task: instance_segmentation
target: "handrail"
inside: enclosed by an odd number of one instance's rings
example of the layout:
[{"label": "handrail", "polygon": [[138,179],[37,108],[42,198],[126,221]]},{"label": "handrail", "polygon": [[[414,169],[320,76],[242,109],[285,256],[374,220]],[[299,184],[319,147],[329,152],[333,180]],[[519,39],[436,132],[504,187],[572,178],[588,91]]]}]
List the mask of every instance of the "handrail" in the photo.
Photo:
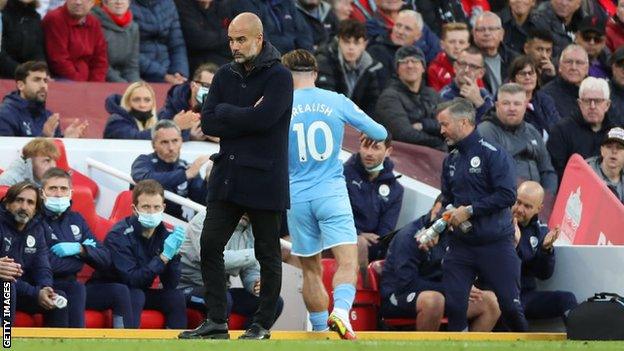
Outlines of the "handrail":
[{"label": "handrail", "polygon": [[[135,183],[131,176],[111,166],[88,157],[85,161],[88,168],[94,168],[122,180],[134,185]],[[164,192],[166,199],[178,204],[192,209],[198,212],[206,211],[206,207],[187,198],[178,195],[166,190]],[[284,239],[280,239],[281,248],[291,249],[292,244]]]}]

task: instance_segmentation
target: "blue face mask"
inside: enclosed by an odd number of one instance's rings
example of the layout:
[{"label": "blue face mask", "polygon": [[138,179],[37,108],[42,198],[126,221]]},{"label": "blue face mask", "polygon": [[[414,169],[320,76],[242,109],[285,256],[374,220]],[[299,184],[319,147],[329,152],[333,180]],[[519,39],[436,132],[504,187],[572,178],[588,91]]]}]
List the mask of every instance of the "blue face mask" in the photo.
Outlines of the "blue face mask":
[{"label": "blue face mask", "polygon": [[46,197],[44,204],[47,209],[54,213],[59,214],[64,213],[70,206],[70,197]]},{"label": "blue face mask", "polygon": [[374,167],[370,168],[366,168],[366,171],[369,173],[379,172],[384,169],[384,165],[382,161],[380,164]]},{"label": "blue face mask", "polygon": [[145,213],[139,212],[137,211],[138,215],[138,219],[141,224],[144,228],[151,229],[155,228],[156,227],[162,222],[163,216],[163,211],[155,213]]},{"label": "blue face mask", "polygon": [[200,86],[200,87],[197,92],[196,97],[196,101],[200,104],[202,104],[205,98],[208,94],[209,93],[209,89],[208,87]]}]

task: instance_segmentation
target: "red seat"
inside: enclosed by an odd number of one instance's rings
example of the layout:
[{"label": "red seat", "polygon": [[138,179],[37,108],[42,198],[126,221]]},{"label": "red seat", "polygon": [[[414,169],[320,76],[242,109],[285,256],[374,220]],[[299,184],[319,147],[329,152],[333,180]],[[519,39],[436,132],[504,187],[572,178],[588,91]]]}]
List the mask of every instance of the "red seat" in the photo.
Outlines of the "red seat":
[{"label": "red seat", "polygon": [[243,330],[245,325],[247,321],[247,317],[235,313],[231,313],[228,320],[228,329],[233,330]]},{"label": "red seat", "polygon": [[76,170],[70,167],[68,163],[67,156],[64,144],[61,139],[53,139],[60,153],[60,157],[57,161],[57,167],[62,169],[70,173],[72,178],[72,182],[74,186],[81,185],[87,187],[91,193],[93,198],[96,199],[99,192],[99,188],[96,182],[91,179],[87,176]]},{"label": "red seat", "polygon": [[105,311],[85,310],[85,328],[112,328],[112,315],[110,318],[108,315],[113,313],[109,310]]},{"label": "red seat", "polygon": [[36,321],[34,317],[34,315],[30,315],[24,312],[18,311],[16,311],[15,318],[14,317],[13,327],[37,327]]},{"label": "red seat", "polygon": [[132,215],[132,190],[125,190],[118,194],[113,207],[109,220],[116,223],[128,216]]},{"label": "red seat", "polygon": [[187,321],[187,328],[190,329],[194,329],[200,325],[204,320],[205,318],[204,314],[200,311],[195,309],[189,308],[186,309]]},{"label": "red seat", "polygon": [[0,186],[0,200],[3,199],[7,192],[9,188],[8,186]]},{"label": "red seat", "polygon": [[112,222],[96,214],[94,201],[90,190],[83,185],[78,185],[74,184],[72,194],[72,210],[77,212],[82,215],[93,233],[99,241],[103,241],[106,235],[112,226]]},{"label": "red seat", "polygon": [[159,311],[153,310],[143,310],[141,316],[140,329],[165,329],[165,318],[163,314]]}]

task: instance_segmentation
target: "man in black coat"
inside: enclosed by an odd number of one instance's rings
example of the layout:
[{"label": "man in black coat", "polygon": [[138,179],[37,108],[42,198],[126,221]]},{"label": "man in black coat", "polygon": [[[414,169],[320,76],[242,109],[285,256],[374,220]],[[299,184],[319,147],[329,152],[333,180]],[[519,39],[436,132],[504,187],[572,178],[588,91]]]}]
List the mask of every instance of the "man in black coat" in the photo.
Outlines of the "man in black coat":
[{"label": "man in black coat", "polygon": [[202,108],[202,129],[205,134],[220,137],[220,152],[211,156],[214,163],[208,183],[208,191],[206,217],[201,238],[201,265],[206,295],[207,318],[197,329],[180,334],[180,338],[229,338],[227,327],[226,288],[223,255],[224,248],[243,214],[247,212],[254,230],[256,256],[261,265],[260,304],[250,327],[240,338],[247,339],[269,339],[281,286],[281,255],[279,237],[282,214],[289,206],[288,151],[288,137],[293,95],[293,83],[291,74],[280,62],[280,54],[270,43],[264,40],[262,21],[253,13],[241,13],[229,24],[228,35],[234,62],[220,68],[214,77],[209,94]]}]

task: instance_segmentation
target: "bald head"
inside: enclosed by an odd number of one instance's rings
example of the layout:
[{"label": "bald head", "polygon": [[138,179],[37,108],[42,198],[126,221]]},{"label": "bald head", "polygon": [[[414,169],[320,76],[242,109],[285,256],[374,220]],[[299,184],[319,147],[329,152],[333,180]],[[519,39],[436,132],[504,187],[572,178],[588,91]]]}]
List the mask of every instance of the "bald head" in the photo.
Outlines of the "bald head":
[{"label": "bald head", "polygon": [[512,212],[520,225],[524,226],[528,225],[532,218],[534,218],[541,210],[543,206],[544,194],[544,189],[540,184],[534,181],[525,181],[518,187],[517,194],[517,198],[516,202],[512,208]]},{"label": "bald head", "polygon": [[252,13],[248,12],[244,12],[235,17],[230,24],[228,30],[228,38],[231,51],[235,62],[246,66],[251,65],[252,62],[262,49],[263,37],[263,26],[259,17]]}]

